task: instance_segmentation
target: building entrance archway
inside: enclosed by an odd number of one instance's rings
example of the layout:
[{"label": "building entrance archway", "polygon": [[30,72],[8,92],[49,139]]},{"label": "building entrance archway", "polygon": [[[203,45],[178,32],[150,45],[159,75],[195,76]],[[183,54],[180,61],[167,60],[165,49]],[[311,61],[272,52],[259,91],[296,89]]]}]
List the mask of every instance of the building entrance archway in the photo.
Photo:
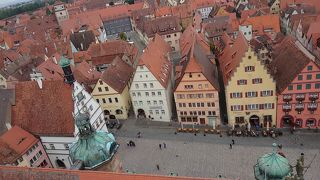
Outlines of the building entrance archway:
[{"label": "building entrance archway", "polygon": [[282,117],[281,122],[281,127],[293,127],[294,123],[293,120],[295,119],[290,115],[286,115]]},{"label": "building entrance archway", "polygon": [[142,109],[138,109],[137,119],[138,118],[146,118],[146,115],[144,110]]},{"label": "building entrance archway", "polygon": [[56,163],[57,167],[62,169],[66,169],[66,165],[65,164],[62,160],[58,159],[57,158]]},{"label": "building entrance archway", "polygon": [[256,115],[252,115],[249,119],[249,120],[251,127],[258,127],[259,125],[259,120],[260,120],[259,116]]}]

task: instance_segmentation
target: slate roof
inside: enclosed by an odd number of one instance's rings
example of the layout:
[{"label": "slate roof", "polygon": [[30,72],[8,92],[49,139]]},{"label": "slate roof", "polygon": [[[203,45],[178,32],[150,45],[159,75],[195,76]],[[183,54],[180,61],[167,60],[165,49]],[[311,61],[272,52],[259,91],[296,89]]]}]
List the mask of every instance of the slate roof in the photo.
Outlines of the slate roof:
[{"label": "slate roof", "polygon": [[15,93],[13,89],[0,89],[0,126],[0,135],[7,131],[6,123],[12,124],[11,123],[11,104],[12,106],[15,102]]},{"label": "slate roof", "polygon": [[13,126],[17,125],[26,130],[34,135],[45,136],[73,136],[74,130],[74,125],[72,113],[73,112],[72,87],[66,84],[62,81],[43,81],[43,86],[41,90],[36,81],[28,81],[26,82],[20,82],[16,84],[16,93],[15,91],[16,100],[15,104],[12,108],[12,124]]},{"label": "slate roof", "polygon": [[102,74],[101,76],[101,80],[103,81],[111,87],[120,94],[121,94],[126,86],[127,86],[130,79],[131,78],[134,71],[134,69],[117,56],[110,65]]}]

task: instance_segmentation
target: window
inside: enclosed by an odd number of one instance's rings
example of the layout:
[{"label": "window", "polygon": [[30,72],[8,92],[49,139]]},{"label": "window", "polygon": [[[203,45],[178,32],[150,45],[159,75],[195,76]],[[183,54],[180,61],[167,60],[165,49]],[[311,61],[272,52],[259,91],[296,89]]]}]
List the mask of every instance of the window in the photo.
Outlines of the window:
[{"label": "window", "polygon": [[152,82],[151,84],[150,82],[150,88],[153,88],[154,87]]},{"label": "window", "polygon": [[140,98],[141,94],[139,91],[137,94]]},{"label": "window", "polygon": [[155,110],[155,112],[158,116],[159,113],[159,110]]},{"label": "window", "polygon": [[307,80],[311,80],[312,78],[312,74],[308,74],[307,76]]},{"label": "window", "polygon": [[315,89],[320,89],[320,83],[316,83],[315,85]]},{"label": "window", "polygon": [[184,122],[186,122],[186,118],[185,117],[181,117],[181,121]]},{"label": "window", "polygon": [[262,104],[262,108],[260,109],[273,109],[274,108],[274,104],[272,103],[264,103],[266,104]]},{"label": "window", "polygon": [[241,79],[242,80],[238,80],[237,83],[239,85],[246,85],[247,84],[247,80]]},{"label": "window", "polygon": [[249,110],[255,110],[259,109],[259,105],[257,104],[248,104],[250,105],[246,105],[246,109]]},{"label": "window", "polygon": [[118,103],[118,98],[115,98],[115,102]]},{"label": "window", "polygon": [[137,101],[133,101],[134,105],[138,105],[138,102]]},{"label": "window", "polygon": [[205,88],[208,88],[208,84],[205,84]]},{"label": "window", "polygon": [[202,115],[205,115],[205,111],[202,111]]},{"label": "window", "polygon": [[[66,150],[67,149],[68,150],[69,149],[69,145],[68,144],[64,144]],[[40,150],[40,152],[41,152],[41,151]]]},{"label": "window", "polygon": [[105,87],[105,91],[109,91],[108,87]]},{"label": "window", "polygon": [[153,104],[156,105],[157,105],[157,101],[153,101]]},{"label": "window", "polygon": [[21,157],[17,160],[20,162],[22,162],[23,161],[23,157]]},{"label": "window", "polygon": [[161,110],[161,114],[165,114],[165,110]]},{"label": "window", "polygon": [[236,124],[240,124],[244,123],[244,117],[235,117],[235,122]]},{"label": "window", "polygon": [[316,79],[320,79],[320,74],[316,74]]},{"label": "window", "polygon": [[151,105],[151,101],[147,101],[147,105]]},{"label": "window", "polygon": [[293,86],[291,85],[289,85],[288,88],[288,90],[293,90]]},{"label": "window", "polygon": [[139,105],[143,105],[143,102],[141,101],[139,101]]},{"label": "window", "polygon": [[132,95],[134,98],[136,96],[135,92],[133,92]]},{"label": "window", "polygon": [[251,72],[255,71],[255,67],[253,66],[246,66],[245,68],[245,72]]},{"label": "window", "polygon": [[[206,98],[214,98],[214,93],[207,93],[206,96]],[[200,94],[203,95],[197,98],[202,98],[202,96],[204,95]],[[199,95],[198,94],[198,96],[199,96]]]},{"label": "window", "polygon": [[54,144],[49,144],[49,145],[51,149],[55,149],[55,148]]},{"label": "window", "polygon": [[158,96],[161,96],[161,92],[158,92]]},{"label": "window", "polygon": [[172,37],[171,36],[170,34],[165,36],[168,38]]},{"label": "window", "polygon": [[273,95],[273,91],[271,90],[265,90],[267,91],[262,91],[260,92],[260,96],[264,97],[267,96],[272,96]]},{"label": "window", "polygon": [[153,95],[151,96],[155,96],[155,92],[150,93]]},{"label": "window", "polygon": [[161,100],[159,100],[159,104],[162,105],[163,105],[163,101]]},{"label": "window", "polygon": [[135,84],[135,88],[139,89],[137,88],[139,88],[139,84]]},{"label": "window", "polygon": [[200,107],[200,103],[197,103],[197,107]]},{"label": "window", "polygon": [[102,92],[102,88],[100,87],[98,87],[98,91],[101,92]]},{"label": "window", "polygon": [[185,89],[193,89],[193,85],[185,85]]},{"label": "window", "polygon": [[96,98],[96,102],[99,103],[100,103],[98,98],[97,100]]},{"label": "window", "polygon": [[232,105],[231,107],[231,111],[239,111],[243,110],[243,106],[241,105]]},{"label": "window", "polygon": [[257,94],[259,93],[255,92],[246,92],[246,97],[257,97]]},{"label": "window", "polygon": [[199,84],[198,87],[198,89],[202,89],[202,84]]},{"label": "window", "polygon": [[185,95],[183,94],[178,94],[177,97],[177,99],[185,99]]},{"label": "window", "polygon": [[149,92],[145,92],[145,96],[149,96]]},{"label": "window", "polygon": [[254,78],[256,79],[252,79],[252,84],[261,84],[262,82],[262,78]]},{"label": "window", "polygon": [[313,68],[312,65],[308,66],[307,69],[308,71],[312,71]]},{"label": "window", "polygon": [[91,104],[89,107],[90,112],[91,111],[93,110],[93,106]]},{"label": "window", "polygon": [[145,83],[143,83],[144,88],[147,88],[147,84]]},{"label": "window", "polygon": [[110,104],[111,102],[112,104],[112,99],[110,98],[108,98]]},{"label": "window", "polygon": [[303,80],[303,75],[298,75],[298,80]]},{"label": "window", "polygon": [[201,107],[204,107],[204,103],[201,103]]},{"label": "window", "polygon": [[104,83],[100,80],[99,79],[99,84],[102,85]]},{"label": "window", "polygon": [[103,103],[106,103],[106,99],[104,98],[102,99]]},{"label": "window", "polygon": [[306,89],[311,89],[311,84],[306,84]]},{"label": "window", "polygon": [[297,85],[297,90],[301,90],[302,89],[302,85]]},{"label": "window", "polygon": [[189,78],[192,78],[192,74],[190,72],[189,74]]},{"label": "window", "polygon": [[235,93],[230,93],[230,98],[242,98],[242,93],[240,92],[233,92]]},{"label": "window", "polygon": [[149,114],[153,115],[151,114],[153,114],[153,110],[149,110]]}]

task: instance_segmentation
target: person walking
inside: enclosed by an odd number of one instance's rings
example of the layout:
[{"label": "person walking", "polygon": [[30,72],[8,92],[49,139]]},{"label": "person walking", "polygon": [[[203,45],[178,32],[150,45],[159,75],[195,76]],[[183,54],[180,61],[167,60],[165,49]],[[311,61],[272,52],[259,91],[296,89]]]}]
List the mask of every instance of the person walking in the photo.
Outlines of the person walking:
[{"label": "person walking", "polygon": [[232,149],[232,145],[231,143],[229,148]]},{"label": "person walking", "polygon": [[232,143],[234,146],[235,142],[234,139],[232,139]]},{"label": "person walking", "polygon": [[159,144],[159,148],[162,149],[161,146],[161,144]]},{"label": "person walking", "polygon": [[158,164],[156,166],[157,170],[160,170],[160,168]]},{"label": "person walking", "polygon": [[166,148],[166,143],[163,143],[163,146],[165,150]]}]

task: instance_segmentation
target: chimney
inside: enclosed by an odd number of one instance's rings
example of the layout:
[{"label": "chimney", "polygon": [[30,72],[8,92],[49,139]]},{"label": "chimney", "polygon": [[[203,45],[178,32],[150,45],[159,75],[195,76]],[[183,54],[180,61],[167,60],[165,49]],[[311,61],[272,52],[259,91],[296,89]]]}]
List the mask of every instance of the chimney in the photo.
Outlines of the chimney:
[{"label": "chimney", "polygon": [[57,49],[57,47],[55,42],[54,41],[54,47],[56,51]]},{"label": "chimney", "polygon": [[48,54],[48,50],[46,46],[45,48],[46,54]]},{"label": "chimney", "polygon": [[83,43],[79,44],[81,45],[81,50],[84,50]]},{"label": "chimney", "polygon": [[38,85],[41,90],[43,87],[42,79],[38,77],[36,80]]},{"label": "chimney", "polygon": [[58,64],[55,56],[53,56],[52,59],[55,64]]}]

